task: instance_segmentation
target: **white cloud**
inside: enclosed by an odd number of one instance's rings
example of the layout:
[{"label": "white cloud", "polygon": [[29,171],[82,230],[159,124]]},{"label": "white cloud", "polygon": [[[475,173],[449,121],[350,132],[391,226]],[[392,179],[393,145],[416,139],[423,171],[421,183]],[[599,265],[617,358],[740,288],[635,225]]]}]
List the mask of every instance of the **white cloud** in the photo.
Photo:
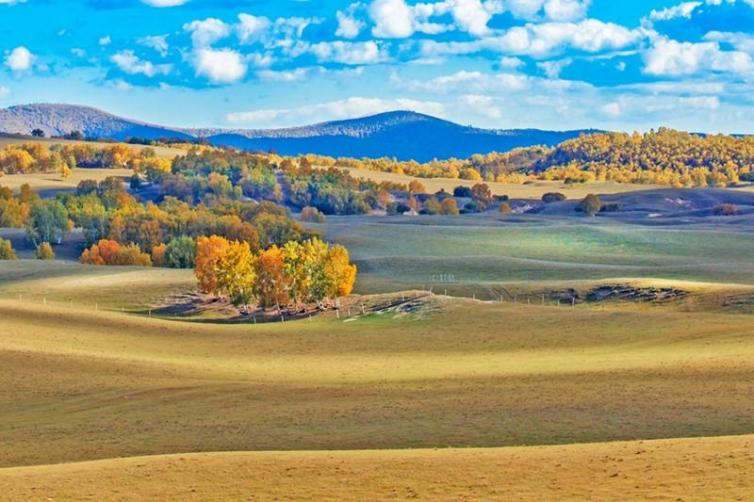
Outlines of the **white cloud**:
[{"label": "white cloud", "polygon": [[524,63],[520,58],[507,56],[500,59],[500,67],[508,69],[517,69],[524,65]]},{"label": "white cloud", "polygon": [[194,63],[197,76],[202,76],[208,78],[211,82],[219,84],[227,84],[236,82],[241,80],[245,77],[247,70],[247,64],[241,54],[231,49],[213,49],[201,48],[196,51],[194,55]]},{"label": "white cloud", "polygon": [[674,6],[668,7],[658,11],[653,9],[648,18],[653,21],[664,21],[679,18],[690,18],[694,11],[704,3],[700,1],[689,1]]},{"label": "white cloud", "polygon": [[350,39],[357,37],[365,27],[365,23],[355,17],[354,13],[355,9],[361,4],[352,4],[347,11],[338,11],[336,14],[338,25],[335,35],[339,37]]},{"label": "white cloud", "polygon": [[3,98],[8,96],[9,94],[10,96],[11,90],[6,86],[0,86],[0,98]]},{"label": "white cloud", "polygon": [[5,58],[5,65],[13,71],[18,73],[30,70],[36,57],[35,55],[31,53],[28,49],[22,46],[19,46],[12,50]]},{"label": "white cloud", "polygon": [[552,22],[513,27],[499,35],[484,38],[468,42],[438,42],[430,40],[421,41],[421,50],[424,57],[470,54],[486,50],[513,55],[527,55],[535,57],[546,57],[570,49],[592,53],[626,48],[637,43],[647,35],[644,29],[631,30],[623,26],[594,19],[586,19],[579,22]]},{"label": "white cloud", "polygon": [[136,41],[140,44],[153,49],[156,51],[164,58],[167,54],[169,49],[169,45],[167,41],[168,35],[164,35],[146,36],[141,38]]},{"label": "white cloud", "polygon": [[13,5],[26,2],[26,0],[0,0],[0,5]]},{"label": "white cloud", "polygon": [[142,0],[142,2],[150,6],[159,8],[172,7],[180,6],[186,4],[190,0]]},{"label": "white cloud", "polygon": [[111,44],[112,40],[110,36],[104,36],[99,38],[98,42],[100,46],[106,46],[110,44]]},{"label": "white cloud", "polygon": [[351,42],[336,41],[332,42],[322,42],[314,44],[310,47],[310,52],[314,54],[318,61],[323,62],[331,62],[349,65],[354,65],[373,64],[385,61],[387,59],[387,55],[375,41],[360,42]]},{"label": "white cloud", "polygon": [[202,20],[196,20],[183,25],[183,30],[190,33],[194,47],[207,47],[220,40],[230,35],[231,31],[231,27],[227,24],[220,20],[215,18],[209,18]]},{"label": "white cloud", "polygon": [[236,24],[235,29],[240,42],[246,44],[255,42],[261,39],[268,29],[272,26],[272,22],[267,17],[250,15],[250,14],[240,13],[238,17],[239,22]]},{"label": "white cloud", "polygon": [[342,100],[295,108],[279,109],[265,109],[246,112],[231,113],[227,117],[228,122],[235,124],[248,124],[256,127],[290,125],[296,125],[304,122],[334,120],[365,116],[396,110],[409,110],[432,115],[442,115],[446,112],[444,105],[437,102],[406,99],[387,99],[356,97],[352,97]]},{"label": "white cloud", "polygon": [[129,50],[124,50],[117,53],[111,57],[111,61],[115,63],[122,71],[132,75],[141,74],[149,77],[153,77],[157,75],[166,75],[170,73],[171,69],[171,65],[167,64],[156,65],[149,61],[141,59],[135,55],[133,51]]},{"label": "white cloud", "polygon": [[462,70],[455,73],[441,76],[426,80],[405,81],[396,75],[391,76],[392,83],[402,88],[417,92],[447,93],[460,92],[472,92],[476,93],[491,92],[513,92],[522,91],[528,88],[532,78],[518,73],[504,73],[490,74],[477,71],[470,71]]},{"label": "white cloud", "polygon": [[373,35],[382,38],[403,38],[410,37],[415,32],[414,23],[414,19],[412,9],[406,4],[405,0],[375,0],[371,5],[369,9],[369,14],[375,24],[372,30]]},{"label": "white cloud", "polygon": [[663,38],[657,40],[651,48],[645,55],[645,73],[652,75],[679,76],[692,75],[704,71],[735,74],[742,76],[750,76],[754,68],[754,61],[749,54],[739,51],[721,51],[719,44],[715,42],[692,43],[688,42],[681,42]]}]

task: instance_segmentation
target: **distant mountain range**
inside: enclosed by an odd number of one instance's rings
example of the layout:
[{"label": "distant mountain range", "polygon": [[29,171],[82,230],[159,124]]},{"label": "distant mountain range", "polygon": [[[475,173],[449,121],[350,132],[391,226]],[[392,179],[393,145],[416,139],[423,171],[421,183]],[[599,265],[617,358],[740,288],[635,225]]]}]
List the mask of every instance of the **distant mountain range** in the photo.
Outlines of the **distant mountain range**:
[{"label": "distant mountain range", "polygon": [[167,127],[119,117],[97,109],[81,106],[54,104],[29,104],[0,109],[0,133],[29,135],[33,129],[41,129],[48,136],[59,136],[78,131],[89,137],[123,140],[136,137],[149,139],[172,138],[188,140],[205,139],[216,146],[227,146],[256,151],[274,151],[286,155],[294,155],[310,153],[339,157],[393,157],[403,160],[429,161],[433,159],[465,158],[477,153],[504,152],[519,147],[538,145],[552,146],[585,133],[598,132],[594,130],[548,131],[532,129],[494,130],[465,126],[426,115],[408,111],[395,111],[362,118],[322,123],[303,127],[276,129],[196,129]]}]

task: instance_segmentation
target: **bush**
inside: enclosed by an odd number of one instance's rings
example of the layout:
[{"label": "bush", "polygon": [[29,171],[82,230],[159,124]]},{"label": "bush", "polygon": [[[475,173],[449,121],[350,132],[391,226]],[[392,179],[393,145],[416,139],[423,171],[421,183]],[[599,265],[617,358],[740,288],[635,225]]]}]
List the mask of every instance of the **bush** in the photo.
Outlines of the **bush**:
[{"label": "bush", "polygon": [[442,210],[442,204],[434,197],[432,197],[426,201],[424,205],[424,211],[426,214],[433,215],[441,214]]},{"label": "bush", "polygon": [[12,243],[8,240],[0,238],[0,260],[16,260],[17,258],[16,254],[12,246]]},{"label": "bush", "polygon": [[593,216],[599,213],[602,207],[602,203],[598,196],[592,194],[588,194],[579,204],[576,209],[578,212],[582,212],[589,216]]},{"label": "bush", "polygon": [[47,242],[43,242],[37,247],[36,252],[36,258],[40,260],[55,260],[55,255],[51,245]]},{"label": "bush", "polygon": [[567,197],[564,194],[555,192],[551,192],[549,193],[545,193],[542,197],[542,201],[547,204],[564,201]]},{"label": "bush", "polygon": [[504,214],[508,214],[512,213],[512,209],[509,204],[510,203],[505,202],[504,203],[500,205],[499,210],[500,213]]},{"label": "bush", "polygon": [[301,221],[313,223],[325,223],[326,219],[325,215],[315,207],[307,206],[302,209],[300,217]]},{"label": "bush", "polygon": [[459,215],[460,212],[456,200],[453,198],[446,198],[441,202],[442,210],[442,214],[447,215]]},{"label": "bush", "polygon": [[713,214],[716,216],[733,216],[738,214],[738,209],[736,205],[732,204],[722,204],[717,206],[713,210]]},{"label": "bush", "polygon": [[412,180],[408,185],[408,192],[411,194],[423,194],[427,192],[427,190],[424,184],[417,180]]},{"label": "bush", "polygon": [[471,188],[464,186],[459,186],[454,189],[453,194],[456,197],[467,198],[471,198],[472,195]]},{"label": "bush", "polygon": [[80,258],[81,263],[86,264],[104,266],[104,265],[127,266],[152,266],[152,261],[150,255],[142,252],[138,246],[132,244],[123,246],[117,242],[112,240],[104,239],[83,252]]}]

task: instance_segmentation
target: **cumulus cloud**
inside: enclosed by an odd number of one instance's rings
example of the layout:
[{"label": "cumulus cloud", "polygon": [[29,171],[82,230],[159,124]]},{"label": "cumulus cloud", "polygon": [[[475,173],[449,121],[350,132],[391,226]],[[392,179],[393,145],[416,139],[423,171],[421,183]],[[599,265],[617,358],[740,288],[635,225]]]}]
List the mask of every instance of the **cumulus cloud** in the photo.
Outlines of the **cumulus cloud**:
[{"label": "cumulus cloud", "polygon": [[225,38],[231,34],[231,26],[216,18],[208,18],[203,20],[196,20],[183,25],[183,30],[190,33],[194,47],[207,47],[220,40]]},{"label": "cumulus cloud", "polygon": [[711,72],[728,73],[743,76],[750,76],[754,68],[754,61],[750,55],[741,51],[723,51],[717,42],[705,42],[699,43],[683,42],[662,38],[655,42],[645,55],[645,73],[652,75],[671,76],[684,76],[691,75],[701,72]]},{"label": "cumulus cloud", "polygon": [[591,53],[595,53],[603,51],[623,49],[639,42],[647,34],[641,29],[629,29],[617,24],[609,23],[594,19],[586,19],[579,22],[551,22],[536,24],[530,23],[524,26],[517,26],[509,29],[501,34],[468,42],[438,42],[430,40],[421,42],[421,52],[425,57],[471,54],[486,50],[513,55],[526,55],[542,58],[570,49]]},{"label": "cumulus cloud", "polygon": [[329,62],[350,65],[359,65],[380,63],[387,59],[387,55],[375,41],[359,42],[350,42],[337,41],[333,42],[320,42],[311,46],[310,52],[314,54],[318,61],[325,63]]},{"label": "cumulus cloud", "polygon": [[371,18],[375,24],[372,30],[373,35],[382,38],[403,38],[410,37],[415,32],[413,10],[406,4],[405,0],[376,0],[370,5],[369,12]]},{"label": "cumulus cloud", "polygon": [[346,99],[295,108],[279,109],[265,109],[252,111],[231,113],[226,117],[229,123],[251,125],[256,127],[290,125],[295,125],[303,122],[333,120],[364,116],[395,110],[409,110],[432,115],[443,115],[445,111],[444,105],[437,102],[406,99],[387,99],[356,97],[351,97]]},{"label": "cumulus cloud", "polygon": [[195,51],[194,58],[194,63],[196,75],[209,79],[212,83],[221,84],[227,84],[234,83],[243,79],[247,72],[247,64],[241,54],[236,51],[229,49],[216,49],[202,48]]},{"label": "cumulus cloud", "polygon": [[29,51],[26,47],[20,46],[13,49],[5,58],[5,65],[11,70],[18,73],[27,71],[31,69],[36,56]]},{"label": "cumulus cloud", "polygon": [[170,73],[171,69],[171,65],[167,64],[156,65],[149,61],[141,59],[135,55],[133,51],[129,50],[125,50],[117,53],[111,57],[111,61],[117,65],[121,70],[129,74],[135,75],[140,74],[144,75],[148,77],[153,77],[157,75],[166,75]]}]

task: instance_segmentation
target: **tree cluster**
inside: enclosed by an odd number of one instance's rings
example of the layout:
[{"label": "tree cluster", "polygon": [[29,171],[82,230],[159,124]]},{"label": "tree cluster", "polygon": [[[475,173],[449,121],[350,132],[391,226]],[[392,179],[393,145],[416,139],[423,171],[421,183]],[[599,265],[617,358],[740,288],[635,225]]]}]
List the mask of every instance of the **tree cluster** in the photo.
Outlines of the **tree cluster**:
[{"label": "tree cluster", "polygon": [[290,241],[281,247],[274,245],[255,253],[247,242],[230,240],[219,236],[213,235],[208,237],[200,237],[197,241],[195,272],[199,288],[203,293],[226,297],[235,305],[247,309],[253,302],[264,308],[297,304],[322,303],[351,293],[356,279],[357,267],[351,264],[348,252],[343,246],[329,245],[316,238],[302,242]]}]

